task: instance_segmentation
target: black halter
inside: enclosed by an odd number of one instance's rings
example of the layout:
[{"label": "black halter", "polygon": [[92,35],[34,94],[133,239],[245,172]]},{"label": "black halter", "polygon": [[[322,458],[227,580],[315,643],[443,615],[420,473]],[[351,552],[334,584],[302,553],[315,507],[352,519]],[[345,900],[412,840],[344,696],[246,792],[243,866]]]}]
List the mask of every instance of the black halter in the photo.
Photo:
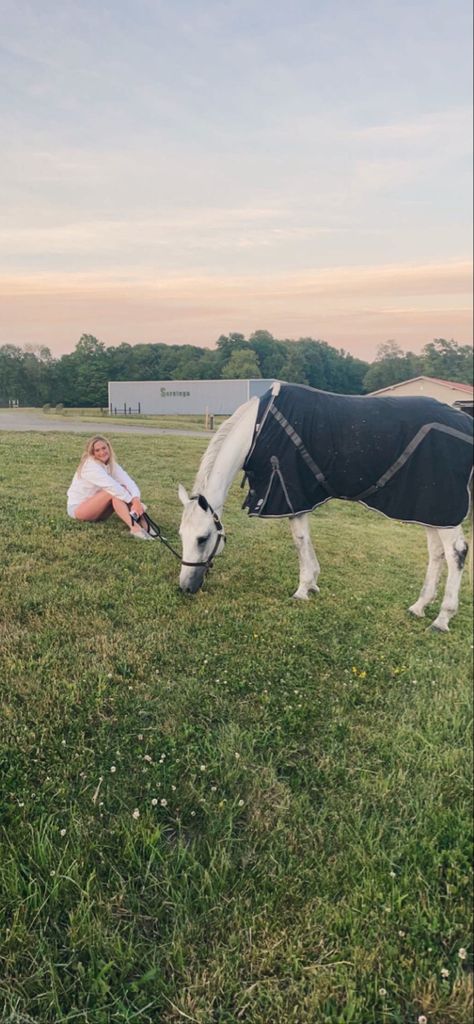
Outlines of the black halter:
[{"label": "black halter", "polygon": [[202,509],[211,513],[213,521],[216,527],[217,533],[215,543],[212,551],[208,559],[202,562],[190,562],[181,560],[182,566],[199,567],[204,567],[206,571],[211,567],[221,541],[226,542],[226,538],[222,524],[219,517],[203,494],[197,495],[191,495],[190,500],[196,500]]},{"label": "black halter", "polygon": [[210,511],[217,531],[216,540],[212,551],[208,559],[202,562],[190,562],[182,560],[180,553],[174,548],[162,534],[159,525],[155,523],[147,513],[143,513],[143,517],[146,521],[149,528],[150,535],[153,536],[166,546],[175,557],[180,560],[183,566],[196,567],[204,567],[206,571],[210,568],[221,541],[226,542],[226,538],[222,524],[217,514],[204,496],[199,494],[191,496],[190,500],[197,500],[201,508],[205,511]]}]

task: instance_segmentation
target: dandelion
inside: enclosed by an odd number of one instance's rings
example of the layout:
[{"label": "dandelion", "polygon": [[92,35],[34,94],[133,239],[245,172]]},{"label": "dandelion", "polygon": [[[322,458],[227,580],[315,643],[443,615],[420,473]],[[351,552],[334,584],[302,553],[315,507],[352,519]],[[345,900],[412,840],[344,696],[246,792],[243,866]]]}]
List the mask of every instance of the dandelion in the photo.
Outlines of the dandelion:
[{"label": "dandelion", "polygon": [[426,1016],[422,1014],[418,1018],[418,1024],[428,1024],[428,1020]]},{"label": "dandelion", "polygon": [[140,741],[144,740],[143,739],[143,734],[138,734],[137,739]]},{"label": "dandelion", "polygon": [[239,760],[241,755],[239,754],[241,753],[235,752],[235,759],[238,760]]},{"label": "dandelion", "polygon": [[64,828],[60,830],[60,836],[63,837],[66,835],[66,828]]},{"label": "dandelion", "polygon": [[391,878],[394,879],[396,876],[396,872],[392,870],[391,869],[390,873],[389,873]]},{"label": "dandelion", "polygon": [[238,802],[238,806],[240,807],[244,806],[244,801],[245,800],[241,799]]},{"label": "dandelion", "polygon": [[443,979],[447,979],[449,977],[450,971],[446,968],[442,968],[441,971],[441,975]]},{"label": "dandelion", "polygon": [[117,770],[115,765],[113,765],[110,767],[110,771],[111,773],[115,773],[116,771]]},{"label": "dandelion", "polygon": [[166,807],[167,805],[167,800],[163,798],[164,799],[161,799],[160,803],[162,807]]},{"label": "dandelion", "polygon": [[66,745],[66,741],[64,738],[61,742],[61,745],[64,746]]},{"label": "dandelion", "polygon": [[113,678],[113,674],[114,673],[110,672],[107,675],[108,680]]},{"label": "dandelion", "polygon": [[171,789],[174,793],[176,791],[176,787],[177,786],[173,785],[172,784]]},{"label": "dandelion", "polygon": [[192,817],[195,817],[196,812],[194,811],[192,811],[190,812]]},{"label": "dandelion", "polygon": [[205,772],[207,769],[206,770],[206,765],[201,764],[200,766],[200,770],[201,772]]},{"label": "dandelion", "polygon": [[158,799],[156,798],[152,798],[151,803],[151,804],[153,807],[157,806],[158,802]]},{"label": "dandelion", "polygon": [[462,947],[462,948],[459,949],[458,953],[458,957],[462,960],[466,960],[468,955],[466,949]]},{"label": "dandelion", "polygon": [[211,792],[215,792],[217,791],[217,787],[215,786],[211,786]]},{"label": "dandelion", "polygon": [[55,870],[51,870],[50,872],[50,876],[53,877],[56,875],[56,871]]},{"label": "dandelion", "polygon": [[387,994],[387,992],[385,988],[381,987],[379,990],[379,994],[382,998],[386,996]]},{"label": "dandelion", "polygon": [[132,813],[132,818],[136,820],[140,817],[140,812],[138,808],[135,808],[133,812]]},{"label": "dandelion", "polygon": [[152,758],[149,754],[145,754],[143,759],[148,763],[152,763]]},{"label": "dandelion", "polygon": [[402,930],[399,930],[398,933],[399,937],[402,938],[406,937],[406,932]]}]

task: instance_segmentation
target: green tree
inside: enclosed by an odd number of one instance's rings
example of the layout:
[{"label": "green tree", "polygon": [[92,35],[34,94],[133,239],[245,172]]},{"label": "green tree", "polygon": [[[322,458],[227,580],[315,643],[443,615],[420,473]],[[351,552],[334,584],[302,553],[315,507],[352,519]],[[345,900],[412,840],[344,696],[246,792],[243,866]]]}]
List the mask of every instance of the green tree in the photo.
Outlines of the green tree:
[{"label": "green tree", "polygon": [[74,352],[70,358],[69,368],[71,372],[74,400],[79,406],[106,406],[108,401],[108,371],[106,346],[92,335],[83,334],[77,344]]},{"label": "green tree", "polygon": [[470,345],[460,345],[453,340],[448,341],[444,339],[434,339],[433,341],[425,345],[421,352],[422,368],[422,373],[427,375],[468,384],[473,384],[473,351]]},{"label": "green tree", "polygon": [[412,378],[423,372],[421,368],[421,360],[413,353],[409,352],[405,354],[397,342],[391,340],[378,346],[376,360],[371,364],[364,377],[363,383],[367,392],[375,391]]},{"label": "green tree", "polygon": [[287,358],[285,363],[282,368],[282,379],[288,383],[310,384],[306,372],[306,365],[304,351],[302,347],[296,342],[289,342],[287,346]]},{"label": "green tree", "polygon": [[256,354],[263,378],[281,378],[282,370],[287,358],[287,353],[285,345],[283,342],[275,340],[269,331],[264,330],[257,330],[250,335],[249,346]]},{"label": "green tree", "polygon": [[222,378],[227,379],[236,379],[261,378],[261,373],[257,358],[256,353],[250,350],[235,350],[230,357],[230,358],[221,371]]}]

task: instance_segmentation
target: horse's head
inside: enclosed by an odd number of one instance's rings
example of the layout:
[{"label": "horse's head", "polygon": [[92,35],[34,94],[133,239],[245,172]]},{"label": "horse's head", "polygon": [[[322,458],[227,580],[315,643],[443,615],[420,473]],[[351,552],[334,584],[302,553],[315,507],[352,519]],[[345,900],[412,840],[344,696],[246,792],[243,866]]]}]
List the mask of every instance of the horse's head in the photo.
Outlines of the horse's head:
[{"label": "horse's head", "polygon": [[205,497],[200,494],[189,497],[184,487],[180,484],[178,493],[184,508],[179,532],[182,540],[182,565],[179,582],[182,592],[195,593],[199,590],[203,583],[205,575],[210,566],[215,555],[222,551],[225,543],[225,535],[218,515],[212,508]]}]

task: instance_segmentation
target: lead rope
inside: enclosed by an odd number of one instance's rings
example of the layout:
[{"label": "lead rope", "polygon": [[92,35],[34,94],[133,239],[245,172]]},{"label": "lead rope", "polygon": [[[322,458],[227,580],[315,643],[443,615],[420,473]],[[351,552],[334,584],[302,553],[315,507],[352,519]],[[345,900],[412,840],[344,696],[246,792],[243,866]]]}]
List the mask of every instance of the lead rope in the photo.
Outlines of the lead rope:
[{"label": "lead rope", "polygon": [[[216,553],[221,540],[226,541],[225,533],[223,533],[222,526],[218,520],[214,519],[214,521],[219,523],[217,535],[213,550],[209,558],[206,562],[189,562],[182,560],[181,555],[169,542],[162,534],[160,526],[153,521],[146,511],[141,518],[145,519],[151,536],[160,541],[184,566],[196,567],[205,566],[207,570],[211,567],[213,559]],[[138,521],[139,516],[135,518],[135,514],[131,514],[134,521]],[[215,512],[212,516],[215,517]]]}]

